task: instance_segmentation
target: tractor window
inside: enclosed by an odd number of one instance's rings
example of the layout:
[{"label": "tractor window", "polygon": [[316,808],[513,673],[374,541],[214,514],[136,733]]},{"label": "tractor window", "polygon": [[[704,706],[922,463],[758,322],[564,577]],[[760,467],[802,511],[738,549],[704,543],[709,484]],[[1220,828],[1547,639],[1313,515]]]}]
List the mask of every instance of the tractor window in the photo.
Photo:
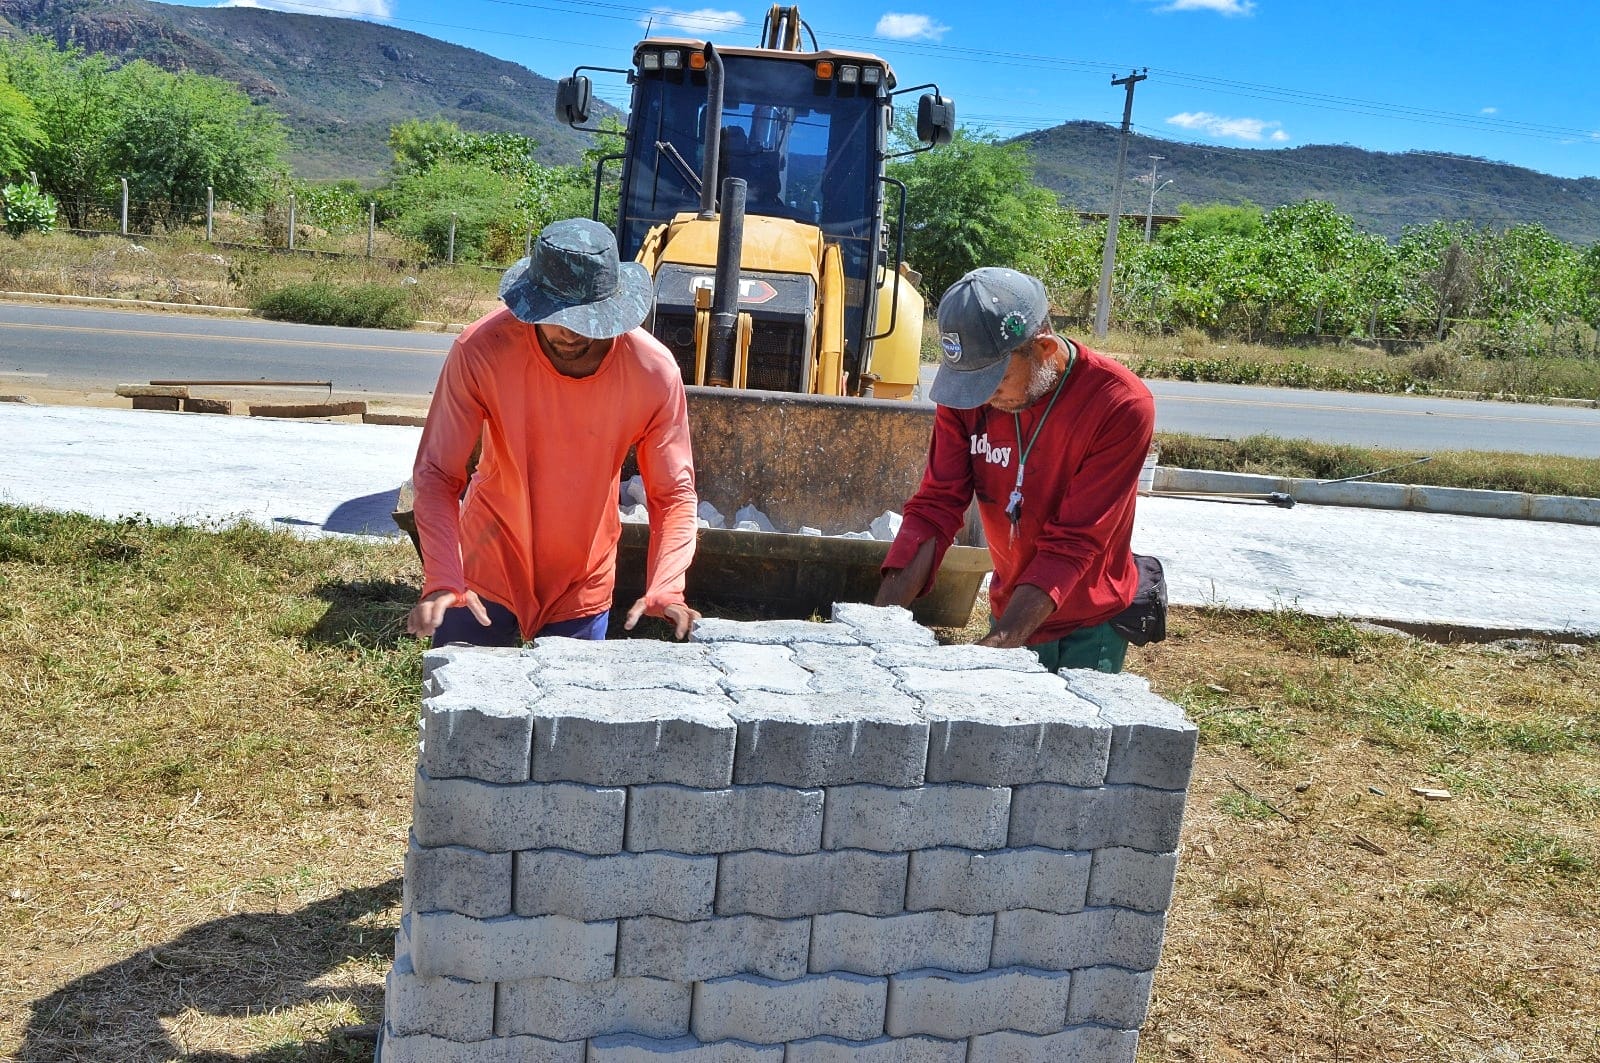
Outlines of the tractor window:
[{"label": "tractor window", "polygon": [[[879,153],[876,91],[816,79],[809,61],[730,55],[726,58],[719,177],[742,177],[749,183],[747,210],[817,224],[843,243],[872,239]],[[624,254],[634,255],[647,229],[677,213],[698,209],[699,197],[693,186],[656,145],[670,142],[697,176],[702,168],[706,83],[704,73],[679,70],[640,73],[636,79],[633,126],[619,235]],[[865,261],[866,248],[846,250],[847,260]]]}]

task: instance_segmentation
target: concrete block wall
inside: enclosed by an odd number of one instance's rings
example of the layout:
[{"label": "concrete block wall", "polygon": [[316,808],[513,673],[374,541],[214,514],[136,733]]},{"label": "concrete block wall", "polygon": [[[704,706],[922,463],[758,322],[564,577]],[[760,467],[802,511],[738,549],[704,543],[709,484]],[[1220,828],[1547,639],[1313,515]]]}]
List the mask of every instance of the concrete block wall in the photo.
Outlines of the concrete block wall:
[{"label": "concrete block wall", "polygon": [[401,929],[388,982],[379,1063],[1005,1063],[1133,1061],[1159,958],[1197,732],[1138,677],[1044,672],[1028,651],[941,646],[903,610],[839,604],[830,623],[701,621],[690,643],[545,641],[521,651],[449,648],[426,655],[422,731]]}]

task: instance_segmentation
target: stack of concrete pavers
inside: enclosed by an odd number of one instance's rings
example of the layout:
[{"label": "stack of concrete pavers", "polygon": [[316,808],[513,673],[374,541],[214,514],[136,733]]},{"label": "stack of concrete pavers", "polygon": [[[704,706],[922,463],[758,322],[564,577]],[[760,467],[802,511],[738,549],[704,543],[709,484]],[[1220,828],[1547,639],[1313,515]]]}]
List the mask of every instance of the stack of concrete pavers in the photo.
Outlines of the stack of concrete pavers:
[{"label": "stack of concrete pavers", "polygon": [[545,639],[523,651],[451,648],[426,655],[423,733],[396,961],[388,980],[380,1063],[998,1063],[1132,1061],[1159,957],[1197,731],[1136,677],[1044,672],[1029,651],[940,646],[903,611],[839,605],[833,623],[701,621],[690,644]]}]

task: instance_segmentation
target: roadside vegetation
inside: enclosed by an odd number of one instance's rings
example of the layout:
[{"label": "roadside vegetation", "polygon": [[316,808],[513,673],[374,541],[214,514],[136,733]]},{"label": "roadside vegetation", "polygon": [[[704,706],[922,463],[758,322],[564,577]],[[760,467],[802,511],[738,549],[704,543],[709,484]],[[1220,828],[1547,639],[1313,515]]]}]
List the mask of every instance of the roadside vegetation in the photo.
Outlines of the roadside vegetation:
[{"label": "roadside vegetation", "polygon": [[[430,261],[486,266],[472,287],[492,301],[495,272],[521,256],[531,233],[555,218],[591,213],[595,164],[618,148],[620,126],[593,138],[581,164],[551,167],[535,161],[536,141],[511,133],[469,132],[441,119],[400,121],[390,129],[391,166],[376,188],[344,181],[305,182],[288,175],[281,118],[227,82],[197,74],[170,75],[141,60],[121,65],[37,38],[0,42],[0,207],[13,237],[52,229],[119,231],[122,217],[120,176],[127,176],[127,224],[148,249],[171,238],[185,259],[162,279],[174,298],[202,289],[260,309],[276,288],[247,280],[218,292],[199,258],[216,253],[230,270],[249,255],[232,244],[389,260],[387,269],[416,277]],[[1366,230],[1327,202],[1309,199],[1265,209],[1250,203],[1183,205],[1179,224],[1162,227],[1149,243],[1132,224],[1121,233],[1112,290],[1117,350],[1146,376],[1364,391],[1461,391],[1492,395],[1600,399],[1600,247],[1566,244],[1540,225],[1478,226],[1444,219],[1406,228],[1394,241]],[[948,146],[891,161],[889,173],[907,185],[906,259],[921,269],[931,302],[955,278],[976,265],[1009,264],[1043,277],[1062,321],[1081,335],[1093,316],[1105,230],[1037,183],[1027,145],[962,128]],[[108,286],[92,266],[50,269],[62,246],[27,242],[5,255],[6,289],[97,295]],[[342,274],[378,266],[308,258],[297,267],[276,267],[283,285],[350,283]],[[424,320],[460,320],[424,299],[410,292],[411,311]],[[279,312],[302,305],[316,321],[324,310],[301,295],[275,299]],[[615,217],[614,166],[600,194],[600,217]],[[128,246],[95,242],[81,259],[103,261]],[[214,195],[213,248],[202,250],[208,188]],[[904,117],[895,134],[904,148],[913,138]]]},{"label": "roadside vegetation", "polygon": [[1262,435],[1238,440],[1215,439],[1180,433],[1159,433],[1162,466],[1323,480],[1331,480],[1383,472],[1373,481],[1593,498],[1600,497],[1600,460],[1499,452],[1462,451],[1424,454],[1373,447],[1321,443]]},{"label": "roadside vegetation", "polygon": [[[420,644],[402,633],[420,576],[410,547],[298,538],[253,527],[176,528],[0,507],[1,683],[14,694],[0,726],[0,935],[7,943],[7,977],[0,985],[0,1058],[142,1062],[182,1058],[319,1063],[369,1058],[329,1031],[378,1018],[396,923],[415,751]],[[1202,732],[1168,937],[1140,1060],[1161,1063],[1216,1059],[1588,1060],[1600,1052],[1600,979],[1592,962],[1600,920],[1600,714],[1600,647],[1436,646],[1298,613],[1176,609],[1168,642],[1131,653],[1130,666],[1194,717]],[[945,638],[970,641],[983,631],[983,617]],[[1449,790],[1449,801],[1424,801],[1412,786]]]}]

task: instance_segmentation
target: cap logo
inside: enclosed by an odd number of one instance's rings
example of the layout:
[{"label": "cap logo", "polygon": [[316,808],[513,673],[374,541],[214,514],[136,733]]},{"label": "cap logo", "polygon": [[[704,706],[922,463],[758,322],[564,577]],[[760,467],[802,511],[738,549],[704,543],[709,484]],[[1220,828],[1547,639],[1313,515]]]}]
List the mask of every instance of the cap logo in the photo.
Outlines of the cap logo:
[{"label": "cap logo", "polygon": [[963,353],[959,334],[955,332],[946,332],[941,334],[940,343],[947,359],[952,363],[957,363],[961,361]]},{"label": "cap logo", "polygon": [[1001,327],[1003,334],[1010,339],[1019,340],[1025,336],[1027,325],[1026,320],[1020,312],[1014,311],[1007,314],[1002,320]]}]

